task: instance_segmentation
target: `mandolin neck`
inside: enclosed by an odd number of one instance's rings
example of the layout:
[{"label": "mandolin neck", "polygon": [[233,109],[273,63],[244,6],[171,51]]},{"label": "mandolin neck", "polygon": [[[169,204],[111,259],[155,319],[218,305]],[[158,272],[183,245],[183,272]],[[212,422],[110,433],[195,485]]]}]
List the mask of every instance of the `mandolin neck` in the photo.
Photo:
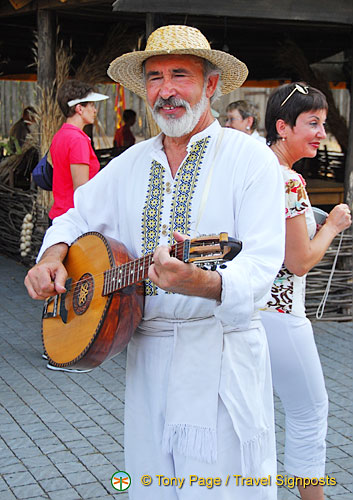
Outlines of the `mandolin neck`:
[{"label": "mandolin neck", "polygon": [[[129,286],[133,285],[148,278],[148,270],[153,261],[153,253],[149,253],[142,257],[134,260],[129,261],[117,267],[110,268],[104,272],[104,282],[102,296],[107,295]],[[171,247],[170,255],[187,263],[189,256],[190,240],[186,240],[175,244]]]}]

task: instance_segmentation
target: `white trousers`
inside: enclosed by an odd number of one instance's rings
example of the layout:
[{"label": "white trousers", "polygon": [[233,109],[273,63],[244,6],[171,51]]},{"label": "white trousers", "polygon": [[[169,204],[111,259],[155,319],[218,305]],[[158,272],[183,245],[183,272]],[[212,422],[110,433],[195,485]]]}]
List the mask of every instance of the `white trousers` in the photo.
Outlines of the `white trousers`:
[{"label": "white trousers", "polygon": [[327,428],[328,400],[320,361],[316,346],[310,321],[306,318],[274,312],[262,312],[261,318],[265,328],[269,346],[273,381],[274,387],[283,404],[286,416],[285,459],[284,465],[287,472],[292,475],[299,477],[323,477],[325,473],[325,465],[326,445],[325,440]]},{"label": "white trousers", "polygon": [[[211,464],[183,456],[176,452],[164,453],[161,446],[165,417],[167,388],[174,341],[173,336],[148,336],[135,333],[128,347],[126,391],[125,404],[125,469],[132,478],[129,494],[130,500],[276,500],[275,476],[271,476],[271,485],[255,486],[241,485],[242,479],[233,477],[234,473],[241,475],[240,444],[227,410],[220,397],[218,406],[217,431],[218,460]],[[144,475],[151,476],[152,484],[144,487],[141,480]],[[221,478],[221,485],[211,485],[217,478]],[[275,459],[275,451],[268,454]],[[260,470],[258,475],[266,474]],[[273,469],[265,468],[273,473]],[[225,484],[229,475],[228,485]],[[184,480],[182,487],[180,482]]]}]

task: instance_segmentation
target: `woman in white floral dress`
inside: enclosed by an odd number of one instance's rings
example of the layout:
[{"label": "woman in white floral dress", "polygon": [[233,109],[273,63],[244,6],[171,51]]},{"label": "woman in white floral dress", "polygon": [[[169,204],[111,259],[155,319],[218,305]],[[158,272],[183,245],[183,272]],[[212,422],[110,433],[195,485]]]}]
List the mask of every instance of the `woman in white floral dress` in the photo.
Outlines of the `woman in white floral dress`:
[{"label": "woman in white floral dress", "polygon": [[[318,232],[303,178],[291,166],[303,157],[315,157],[321,141],[326,137],[325,124],[328,106],[325,96],[317,89],[298,83],[292,83],[278,88],[271,94],[267,106],[265,122],[267,133],[267,142],[278,158],[282,170],[286,196],[286,251],[285,260],[272,287],[271,297],[262,316],[269,344],[274,387],[284,406],[286,417],[285,471],[297,478],[296,483],[303,500],[324,500],[324,492],[321,478],[325,478],[325,466],[328,401],[323,375],[310,321],[305,317],[305,274],[320,261],[335,236],[351,224],[350,208],[344,204],[336,205],[328,216],[324,224]],[[311,478],[311,484],[305,487],[300,478]]]}]

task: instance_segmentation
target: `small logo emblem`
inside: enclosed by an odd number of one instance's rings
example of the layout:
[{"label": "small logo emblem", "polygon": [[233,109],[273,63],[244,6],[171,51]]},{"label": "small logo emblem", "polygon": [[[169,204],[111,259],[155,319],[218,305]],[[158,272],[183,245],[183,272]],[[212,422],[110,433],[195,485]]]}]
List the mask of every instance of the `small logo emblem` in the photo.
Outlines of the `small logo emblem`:
[{"label": "small logo emblem", "polygon": [[94,289],[94,283],[93,276],[89,273],[84,273],[77,282],[74,289],[73,296],[73,306],[74,312],[78,315],[84,314],[89,307],[93,297]]},{"label": "small logo emblem", "polygon": [[113,475],[111,479],[111,483],[114,489],[118,491],[123,491],[127,490],[130,486],[131,482],[131,478],[129,474],[127,472],[123,471],[118,471],[113,474]]}]

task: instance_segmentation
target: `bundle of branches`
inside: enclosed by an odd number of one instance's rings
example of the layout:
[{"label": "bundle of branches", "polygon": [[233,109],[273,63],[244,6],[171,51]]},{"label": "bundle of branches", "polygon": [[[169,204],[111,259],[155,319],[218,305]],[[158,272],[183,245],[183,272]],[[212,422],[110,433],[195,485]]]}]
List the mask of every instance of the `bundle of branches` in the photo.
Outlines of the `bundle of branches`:
[{"label": "bundle of branches", "polygon": [[280,49],[276,55],[276,59],[281,68],[289,71],[293,80],[304,81],[310,85],[322,91],[326,96],[329,107],[327,121],[328,126],[331,132],[336,138],[345,155],[348,147],[348,128],[345,119],[341,116],[337,107],[334,101],[333,95],[325,75],[318,71],[311,68],[304,54],[298,46],[292,40],[288,40],[280,45]]},{"label": "bundle of branches", "polygon": [[63,82],[69,78],[70,67],[73,56],[71,51],[71,47],[65,47],[62,41],[57,45],[56,54],[56,76],[54,84],[51,88],[39,88],[38,105],[38,110],[40,118],[40,142],[42,156],[48,150],[54,135],[62,125],[64,121],[64,117],[60,109],[56,99],[56,90]]},{"label": "bundle of branches", "polygon": [[[107,69],[111,61],[123,54],[140,48],[143,35],[142,33],[136,41],[135,34],[130,31],[117,26],[108,34],[105,42],[101,50],[96,53],[89,52],[75,73],[75,78],[84,81],[88,82],[94,85],[102,82],[107,81]],[[145,101],[149,134],[151,137],[156,135],[161,131],[155,122],[149,109]]]},{"label": "bundle of branches", "polygon": [[145,99],[146,114],[147,118],[148,130],[150,137],[154,137],[160,133],[160,129],[153,117],[152,113],[146,100]]},{"label": "bundle of branches", "polygon": [[129,51],[136,50],[136,35],[131,31],[118,25],[108,32],[106,39],[99,51],[89,51],[83,61],[77,69],[74,76],[76,79],[84,81],[93,85],[104,82],[110,81],[107,75],[107,70],[109,65],[112,60]]},{"label": "bundle of branches", "polygon": [[[36,140],[31,134],[27,134],[26,141],[18,153],[7,156],[2,159],[0,163],[0,183],[14,188],[14,179],[16,175],[16,171],[23,166],[26,170],[26,163],[30,169],[32,162],[32,156],[36,153],[36,149],[37,145]],[[24,173],[30,180],[30,171]]]},{"label": "bundle of branches", "polygon": [[[37,100],[38,122],[39,126],[38,130],[39,134],[37,138],[37,146],[39,150],[40,157],[44,155],[48,150],[54,135],[62,125],[64,121],[64,117],[60,109],[56,99],[56,90],[63,82],[69,78],[70,68],[71,62],[73,57],[71,47],[65,47],[63,41],[57,43],[56,56],[56,77],[51,88],[44,88],[38,87],[37,94]],[[48,211],[53,202],[53,198],[51,192],[38,189],[37,202],[39,207],[44,208]],[[38,61],[37,44],[34,50],[36,62]]]}]

